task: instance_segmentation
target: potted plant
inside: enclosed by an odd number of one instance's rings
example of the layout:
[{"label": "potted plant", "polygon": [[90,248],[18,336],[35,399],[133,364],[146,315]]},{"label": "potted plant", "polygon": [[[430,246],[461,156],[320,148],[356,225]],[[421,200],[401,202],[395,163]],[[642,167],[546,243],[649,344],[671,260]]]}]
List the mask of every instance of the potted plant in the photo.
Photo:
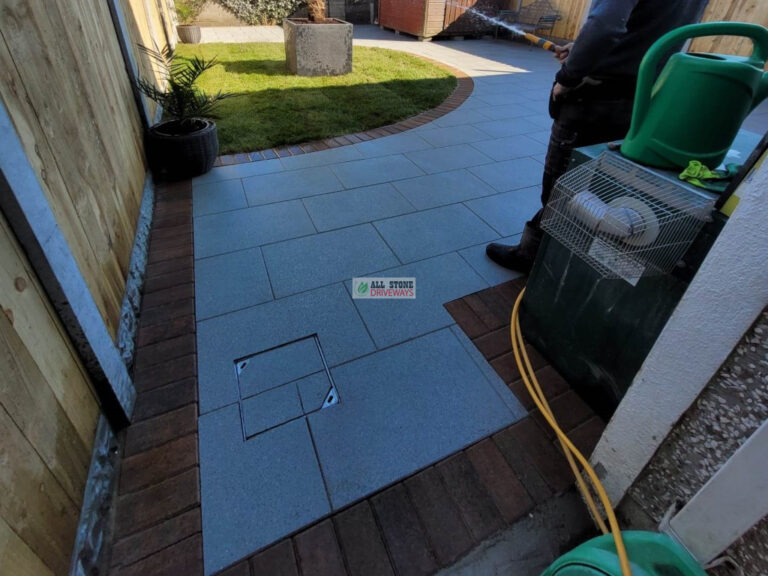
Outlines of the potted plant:
[{"label": "potted plant", "polygon": [[204,5],[206,0],[175,0],[175,8],[177,17],[180,24],[176,26],[180,42],[185,43],[196,44],[200,42],[201,38],[201,30],[199,26],[194,23],[197,17],[200,13]]},{"label": "potted plant", "polygon": [[287,68],[290,72],[302,76],[342,75],[352,72],[352,43],[353,25],[340,19],[326,18],[327,10],[326,0],[307,0],[308,19],[286,18],[283,22]]},{"label": "potted plant", "polygon": [[207,60],[195,57],[190,60],[179,61],[170,47],[165,47],[161,53],[140,45],[141,50],[149,56],[159,69],[166,84],[165,88],[158,88],[153,81],[142,78],[137,79],[138,90],[162,107],[164,120],[148,129],[145,138],[145,147],[150,169],[157,178],[173,180],[193,177],[207,172],[211,169],[218,154],[218,145],[214,109],[219,102],[233,94],[219,92],[213,95],[204,94],[195,85],[198,77],[215,64],[215,59]]}]

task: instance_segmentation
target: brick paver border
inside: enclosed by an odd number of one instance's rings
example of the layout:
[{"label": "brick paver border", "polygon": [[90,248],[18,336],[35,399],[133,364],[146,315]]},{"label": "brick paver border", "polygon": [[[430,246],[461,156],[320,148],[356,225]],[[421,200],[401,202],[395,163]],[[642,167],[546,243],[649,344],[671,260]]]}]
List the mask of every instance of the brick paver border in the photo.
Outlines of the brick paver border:
[{"label": "brick paver border", "polygon": [[473,79],[462,71],[446,64],[423,56],[411,54],[413,56],[429,62],[450,72],[457,78],[457,84],[452,94],[437,107],[393,124],[383,126],[362,132],[318,140],[300,144],[267,149],[255,152],[222,155],[217,158],[214,166],[224,166],[299,155],[349,145],[399,133],[424,125],[458,108],[470,95],[474,87]]},{"label": "brick paver border", "polygon": [[[116,576],[203,575],[201,504],[199,472],[192,199],[190,181],[158,187],[138,334],[134,379],[138,395],[134,417],[122,440],[122,456],[108,573]],[[456,561],[483,540],[511,525],[534,507],[571,487],[573,479],[557,444],[534,411],[520,421],[348,507],[329,516],[219,572],[223,576],[359,576],[428,575]],[[446,304],[445,308],[528,410],[532,409],[512,356],[508,330],[509,311],[525,280],[514,280]],[[562,427],[584,453],[590,453],[605,426],[544,360],[531,349],[532,361],[543,388]]]}]

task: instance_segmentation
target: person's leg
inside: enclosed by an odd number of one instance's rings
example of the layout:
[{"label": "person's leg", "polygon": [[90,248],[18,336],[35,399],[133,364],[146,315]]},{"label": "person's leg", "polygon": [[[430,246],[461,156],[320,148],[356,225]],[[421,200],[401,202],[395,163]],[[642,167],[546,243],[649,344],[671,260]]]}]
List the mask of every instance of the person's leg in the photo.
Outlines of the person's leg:
[{"label": "person's leg", "polygon": [[530,271],[540,244],[542,235],[540,225],[544,207],[547,203],[557,180],[568,170],[573,150],[576,148],[623,138],[629,128],[633,100],[625,98],[611,101],[577,100],[563,102],[558,108],[552,127],[542,180],[541,208],[525,226],[519,244],[515,246],[508,246],[496,243],[489,244],[486,248],[486,253],[491,260],[504,267],[522,272]]}]

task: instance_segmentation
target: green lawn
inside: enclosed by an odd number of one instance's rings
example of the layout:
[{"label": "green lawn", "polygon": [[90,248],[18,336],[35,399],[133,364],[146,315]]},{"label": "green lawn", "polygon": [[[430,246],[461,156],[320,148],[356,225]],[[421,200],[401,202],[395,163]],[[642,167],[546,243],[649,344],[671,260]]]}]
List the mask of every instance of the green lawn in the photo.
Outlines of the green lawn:
[{"label": "green lawn", "polygon": [[220,118],[217,122],[221,153],[244,152],[358,132],[389,124],[437,106],[451,93],[457,83],[455,77],[445,70],[423,60],[400,52],[376,48],[354,47],[353,71],[350,75],[331,77],[300,77],[287,74],[283,45],[274,43],[255,43],[251,44],[231,44],[179,45],[176,53],[181,57],[201,56],[208,59],[216,57],[217,64],[200,78],[199,87],[206,92],[232,92],[239,96],[222,102],[218,110]]}]

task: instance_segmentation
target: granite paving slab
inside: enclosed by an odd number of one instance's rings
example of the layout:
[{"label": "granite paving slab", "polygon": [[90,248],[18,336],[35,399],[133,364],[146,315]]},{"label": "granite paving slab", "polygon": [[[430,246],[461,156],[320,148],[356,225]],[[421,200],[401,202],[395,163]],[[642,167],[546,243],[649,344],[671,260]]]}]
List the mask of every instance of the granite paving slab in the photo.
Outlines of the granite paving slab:
[{"label": "granite paving slab", "polygon": [[290,200],[339,190],[344,187],[328,166],[317,166],[309,168],[287,171],[244,179],[243,184],[249,205],[254,206]]},{"label": "granite paving slab", "polygon": [[464,204],[504,237],[522,233],[526,221],[533,217],[541,206],[541,190],[539,186],[532,187],[515,190],[505,193],[469,201]]},{"label": "granite paving slab", "polygon": [[410,262],[453,251],[497,238],[497,234],[465,206],[460,203],[441,207],[376,222],[374,224],[388,244],[402,262]]},{"label": "granite paving slab", "polygon": [[348,190],[304,199],[304,204],[316,228],[321,232],[399,215],[414,211],[414,206],[390,183]]},{"label": "granite paving slab", "polygon": [[[485,252],[488,243],[484,243],[458,251],[461,256],[489,285],[493,286],[521,276],[520,272],[510,270],[498,265],[488,258]],[[520,239],[520,234],[506,237],[493,241],[503,244],[510,245],[515,245],[519,243]]]},{"label": "granite paving slab", "polygon": [[332,168],[346,188],[355,188],[417,176],[424,174],[420,169],[403,155],[386,156],[347,162],[333,165]]},{"label": "granite paving slab", "polygon": [[536,154],[545,153],[547,150],[547,145],[533,139],[523,134],[473,143],[472,146],[476,148],[483,153],[497,161],[507,160],[529,156]]},{"label": "granite paving slab", "polygon": [[205,184],[199,184],[193,188],[193,215],[198,216],[231,210],[243,208],[248,206],[243,188],[242,181],[238,179],[218,182],[212,182]]},{"label": "granite paving slab", "polygon": [[278,172],[283,170],[283,164],[277,159],[263,161],[238,164],[228,166],[216,167],[206,174],[193,179],[193,188],[209,183],[235,179],[240,179],[252,176]]},{"label": "granite paving slab", "polygon": [[429,148],[433,146],[416,133],[409,131],[356,144],[355,147],[363,157],[370,158],[380,156],[385,156]]},{"label": "granite paving slab", "polygon": [[335,284],[199,322],[197,327],[198,349],[198,377],[200,412],[205,413],[238,401],[239,395],[234,361],[297,340],[317,334],[325,357],[330,366],[356,358],[374,351],[375,347],[343,284]]},{"label": "granite paving slab", "polygon": [[263,433],[247,441],[243,439],[238,405],[234,404],[199,418],[200,477],[202,500],[203,551],[205,574],[210,575],[259,548],[263,547],[330,512],[330,506],[306,421],[302,418]]},{"label": "granite paving slab", "polygon": [[311,375],[296,381],[297,386],[303,410],[307,413],[321,409],[331,389],[331,384],[326,372],[322,371]]},{"label": "granite paving slab", "polygon": [[416,209],[421,210],[432,208],[494,194],[497,192],[467,170],[459,169],[395,182],[394,185],[402,194]]},{"label": "granite paving slab", "polygon": [[[442,304],[460,296],[475,292],[487,286],[486,282],[457,254],[450,253],[384,271],[372,276],[399,277],[416,277],[416,298],[393,300],[357,299],[354,302],[377,346],[383,348],[441,328],[450,325],[453,321]],[[351,292],[351,281],[346,285]]]},{"label": "granite paving slab", "polygon": [[261,251],[258,247],[244,250],[198,260],[195,266],[195,296],[196,318],[200,320],[265,302],[274,298]]},{"label": "granite paving slab", "polygon": [[197,259],[216,255],[315,233],[315,229],[301,201],[291,201],[202,216],[194,219],[194,252]]},{"label": "granite paving slab", "polygon": [[265,392],[290,382],[322,370],[324,366],[315,338],[308,337],[264,351],[240,360],[236,363],[236,367],[240,393],[240,397],[244,398]]},{"label": "granite paving slab", "polygon": [[[332,369],[332,375],[343,401],[331,410],[316,412],[308,417],[333,508],[337,509],[362,497],[379,487],[389,484],[517,420],[523,412],[522,408],[512,412],[449,328],[445,329]],[[511,403],[517,402],[507,389]]]},{"label": "granite paving slab", "polygon": [[420,135],[428,142],[434,146],[438,147],[442,147],[464,143],[468,143],[486,139],[485,133],[472,126],[463,126],[459,129],[452,127],[436,128]]},{"label": "granite paving slab", "polygon": [[470,171],[495,189],[500,192],[529,187],[541,184],[543,169],[542,164],[530,158],[521,158],[470,168]]},{"label": "granite paving slab", "polygon": [[303,416],[302,406],[295,383],[290,383],[249,398],[242,402],[242,415],[245,434],[247,439],[292,420]]},{"label": "granite paving slab", "polygon": [[264,257],[275,295],[279,298],[335,282],[385,269],[399,264],[398,260],[370,223],[351,227],[270,245],[263,248]]},{"label": "granite paving slab", "polygon": [[[405,155],[425,172],[431,174],[462,168],[487,164],[492,161],[490,157],[467,144],[459,144],[451,146],[412,152]],[[484,134],[483,139],[488,138]]]}]

